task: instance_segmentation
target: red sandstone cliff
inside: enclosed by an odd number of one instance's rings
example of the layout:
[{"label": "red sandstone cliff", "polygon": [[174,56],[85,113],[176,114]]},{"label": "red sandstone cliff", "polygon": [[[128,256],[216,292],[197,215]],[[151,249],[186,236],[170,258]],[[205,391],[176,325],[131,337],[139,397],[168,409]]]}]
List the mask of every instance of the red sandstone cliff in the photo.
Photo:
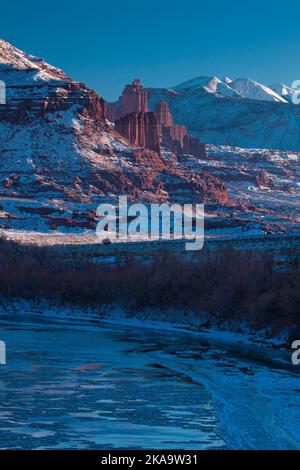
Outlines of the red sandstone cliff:
[{"label": "red sandstone cliff", "polygon": [[206,159],[208,157],[207,156],[204,143],[197,137],[188,134],[184,136],[183,141],[183,154],[193,155],[194,156],[202,159]]},{"label": "red sandstone cliff", "polygon": [[122,95],[117,103],[108,103],[107,112],[108,119],[115,123],[115,130],[129,141],[131,144],[147,148],[156,152],[160,153],[160,127],[157,114],[148,111],[148,105],[147,90],[141,84],[140,79],[135,79],[130,85],[126,85]]},{"label": "red sandstone cliff", "polygon": [[121,100],[121,114],[124,115],[131,113],[148,112],[148,102],[147,91],[141,84],[140,79],[135,79],[131,85],[126,85]]},{"label": "red sandstone cliff", "polygon": [[190,155],[203,159],[207,158],[205,147],[204,143],[197,137],[188,134],[185,125],[174,124],[173,116],[170,112],[168,103],[164,101],[159,101],[156,106],[155,111],[158,117],[158,121],[161,127],[161,141],[163,145],[167,145],[173,152],[180,156],[185,154]]},{"label": "red sandstone cliff", "polygon": [[128,140],[132,144],[144,147],[159,153],[160,151],[160,128],[158,124],[158,119],[156,114],[152,112],[144,112],[140,111],[139,113],[133,113],[127,114],[116,121],[115,122],[115,130]]},{"label": "red sandstone cliff", "polygon": [[169,110],[169,106],[167,102],[165,101],[161,101],[159,102],[158,102],[155,108],[155,112],[157,113],[160,126],[164,126],[170,128],[173,126],[173,117]]},{"label": "red sandstone cliff", "polygon": [[117,103],[108,103],[108,119],[114,122],[124,116],[131,113],[138,113],[143,112],[145,113],[149,111],[148,106],[148,100],[147,91],[141,84],[140,79],[135,79],[131,84],[127,84],[124,90],[122,95],[119,99]]},{"label": "red sandstone cliff", "polygon": [[107,106],[107,115],[108,119],[115,123],[115,130],[124,137],[132,144],[145,147],[160,153],[160,145],[167,147],[178,156],[186,154],[195,156],[203,159],[207,158],[204,143],[197,137],[188,135],[185,125],[175,124],[167,102],[161,101],[157,104],[154,113],[148,113],[148,102],[147,91],[141,84],[140,79],[135,79],[131,85],[126,85],[122,95],[116,103],[109,103]]},{"label": "red sandstone cliff", "polygon": [[[54,200],[63,205],[67,201],[87,203],[110,200],[113,195],[126,194],[133,201],[151,201],[156,202],[189,200],[226,202],[228,197],[226,188],[219,178],[198,171],[196,176],[186,166],[174,158],[165,158],[159,152],[160,127],[157,114],[143,110],[138,113],[130,113],[113,129],[106,121],[106,102],[83,84],[72,81],[60,70],[17,49],[0,39],[0,68],[7,87],[7,104],[0,107],[0,191],[1,197],[41,201]],[[16,228],[27,227],[32,223],[30,218],[21,217],[16,213]],[[57,221],[50,220],[51,214],[45,214],[42,205],[38,210],[45,215],[45,223],[57,225]],[[133,148],[129,141],[141,145],[141,149]],[[3,219],[0,228],[13,222]],[[117,133],[118,129],[127,136],[128,141]],[[142,102],[140,98],[135,102]]]}]

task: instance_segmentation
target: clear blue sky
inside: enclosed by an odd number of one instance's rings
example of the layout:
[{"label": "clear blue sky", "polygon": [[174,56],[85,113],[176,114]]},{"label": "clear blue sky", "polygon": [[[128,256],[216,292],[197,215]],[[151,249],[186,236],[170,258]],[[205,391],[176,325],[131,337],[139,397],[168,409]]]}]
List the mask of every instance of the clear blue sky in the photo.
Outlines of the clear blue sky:
[{"label": "clear blue sky", "polygon": [[61,68],[74,79],[85,82],[106,99],[116,99],[124,85],[136,77],[141,78],[145,86],[170,86],[200,75],[227,75],[233,78],[248,77],[267,83],[281,81],[289,83],[295,79],[300,79],[299,53],[300,49],[300,1],[284,2],[260,0],[212,0],[147,0],[71,0],[45,2],[34,0],[1,0],[0,11],[1,37],[27,52],[42,56],[49,62]]}]

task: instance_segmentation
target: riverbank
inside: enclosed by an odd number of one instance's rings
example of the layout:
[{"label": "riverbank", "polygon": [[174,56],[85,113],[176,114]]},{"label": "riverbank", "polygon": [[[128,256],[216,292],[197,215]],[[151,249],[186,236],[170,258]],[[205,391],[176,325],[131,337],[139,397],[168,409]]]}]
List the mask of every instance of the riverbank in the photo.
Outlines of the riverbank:
[{"label": "riverbank", "polygon": [[66,259],[46,250],[22,246],[0,239],[0,305],[3,311],[50,311],[63,312],[63,317],[73,320],[78,316],[96,320],[154,322],[180,326],[192,331],[217,331],[237,333],[250,336],[278,347],[289,348],[291,343],[300,337],[299,307],[300,301],[300,252],[293,249],[281,264],[271,253],[258,253],[251,251],[234,249],[203,251],[197,259],[184,258],[173,253],[160,251],[151,259],[138,260],[130,258],[121,263],[112,262],[98,263]]},{"label": "riverbank", "polygon": [[261,348],[271,351],[279,350],[287,353],[287,361],[290,357],[290,350],[289,333],[284,331],[276,337],[268,337],[266,331],[251,331],[247,325],[234,325],[236,327],[219,329],[216,325],[207,327],[206,321],[201,320],[198,315],[190,314],[179,310],[165,311],[157,309],[137,312],[127,311],[120,307],[111,305],[102,306],[97,309],[79,308],[71,305],[67,306],[51,305],[46,301],[38,303],[30,301],[12,301],[0,303],[0,323],[4,324],[13,321],[18,321],[21,325],[29,322],[48,321],[67,326],[71,328],[83,329],[87,327],[100,327],[104,324],[111,325],[119,325],[132,328],[142,328],[159,331],[165,331],[194,336],[212,342],[234,347],[240,344]]}]

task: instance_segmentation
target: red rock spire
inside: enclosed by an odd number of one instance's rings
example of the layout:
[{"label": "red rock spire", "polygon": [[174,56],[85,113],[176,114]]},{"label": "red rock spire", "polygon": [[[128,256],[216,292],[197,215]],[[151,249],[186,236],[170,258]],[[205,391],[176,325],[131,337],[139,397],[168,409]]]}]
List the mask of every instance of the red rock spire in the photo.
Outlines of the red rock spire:
[{"label": "red rock spire", "polygon": [[149,111],[148,107],[148,103],[147,90],[141,85],[141,81],[139,79],[135,79],[131,85],[126,85],[121,98],[121,116],[131,113],[147,112]]}]

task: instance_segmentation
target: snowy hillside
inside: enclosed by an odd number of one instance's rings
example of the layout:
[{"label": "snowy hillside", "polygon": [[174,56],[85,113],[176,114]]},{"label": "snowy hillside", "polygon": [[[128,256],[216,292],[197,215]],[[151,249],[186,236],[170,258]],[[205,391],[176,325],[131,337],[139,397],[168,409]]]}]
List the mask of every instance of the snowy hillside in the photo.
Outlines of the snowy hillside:
[{"label": "snowy hillside", "polygon": [[106,102],[84,84],[73,81],[60,70],[48,64],[41,58],[34,57],[1,40],[0,45],[0,79],[6,83],[6,104],[0,105],[0,207],[1,229],[22,228],[46,231],[50,229],[82,229],[95,227],[95,213],[88,210],[96,208],[100,201],[115,200],[121,194],[125,194],[134,200],[161,201],[199,198],[203,201],[225,202],[227,198],[226,186],[216,177],[203,173],[194,174],[173,158],[166,158],[150,150],[132,145],[118,134],[106,119]]},{"label": "snowy hillside", "polygon": [[270,85],[270,88],[280,96],[289,102],[292,102],[292,97],[295,93],[295,90],[292,88],[282,83],[275,83],[277,84]]},{"label": "snowy hillside", "polygon": [[272,89],[265,86],[253,80],[240,78],[230,83],[230,87],[236,91],[241,97],[250,99],[255,100],[272,101],[286,103],[287,101],[276,93]]},{"label": "snowy hillside", "polygon": [[260,87],[256,96],[260,96],[260,99],[251,99],[238,96],[228,96],[218,93],[209,92],[197,84],[193,86],[174,90],[165,88],[148,88],[150,106],[152,110],[158,101],[163,100],[167,101],[176,122],[185,124],[190,132],[196,134],[207,143],[218,145],[228,145],[249,148],[261,148],[300,151],[300,107],[289,103],[274,92],[272,96],[268,94],[266,99],[262,99],[264,90]]},{"label": "snowy hillside", "polygon": [[269,87],[258,82],[247,78],[239,78],[233,81],[230,77],[225,77],[222,79],[216,76],[200,76],[184,82],[171,88],[177,92],[189,92],[202,91],[224,97],[234,97],[254,100],[286,103],[291,101],[289,98],[295,91],[283,84],[275,84]]},{"label": "snowy hillside", "polygon": [[[11,44],[1,39],[0,40],[0,71],[1,75],[5,72],[5,77],[8,82],[28,83],[32,80],[41,81],[54,80],[52,79],[71,81],[64,73],[63,71],[45,62],[43,58],[33,56],[22,51]],[[20,74],[16,71],[19,71],[22,70],[26,72],[25,74]]]},{"label": "snowy hillside", "polygon": [[[48,64],[42,59],[24,53],[5,42],[0,41],[0,79],[6,83],[7,103],[0,106],[0,228],[13,233],[16,229],[29,231],[29,240],[33,237],[32,231],[47,233],[81,233],[87,230],[94,235],[96,223],[95,210],[100,201],[117,201],[118,195],[125,194],[133,201],[161,202],[166,201],[186,202],[201,201],[211,207],[211,216],[216,222],[210,224],[212,235],[262,234],[271,229],[281,233],[294,225],[293,211],[297,209],[299,178],[298,166],[299,154],[289,154],[288,150],[300,150],[300,107],[286,103],[242,98],[229,86],[232,82],[228,79],[202,77],[172,89],[148,89],[151,109],[162,99],[168,102],[176,122],[185,124],[192,132],[201,136],[205,142],[240,146],[236,149],[208,146],[209,159],[201,163],[198,158],[175,154],[164,149],[161,154],[131,144],[116,132],[106,117],[106,102],[84,84],[73,81],[60,70]],[[291,215],[286,223],[286,210],[281,207],[274,223],[267,217],[271,201],[281,201],[289,208]],[[244,147],[283,149],[284,153],[260,151],[247,152]],[[251,212],[246,221],[240,217]]]},{"label": "snowy hillside", "polygon": [[179,91],[185,90],[186,91],[190,90],[190,91],[203,89],[205,91],[209,93],[219,94],[219,95],[232,97],[235,96],[239,96],[239,93],[231,88],[225,80],[230,80],[227,78],[225,78],[224,81],[220,80],[217,76],[209,77],[205,76],[201,76],[196,78],[180,84],[174,87],[174,90]]}]

